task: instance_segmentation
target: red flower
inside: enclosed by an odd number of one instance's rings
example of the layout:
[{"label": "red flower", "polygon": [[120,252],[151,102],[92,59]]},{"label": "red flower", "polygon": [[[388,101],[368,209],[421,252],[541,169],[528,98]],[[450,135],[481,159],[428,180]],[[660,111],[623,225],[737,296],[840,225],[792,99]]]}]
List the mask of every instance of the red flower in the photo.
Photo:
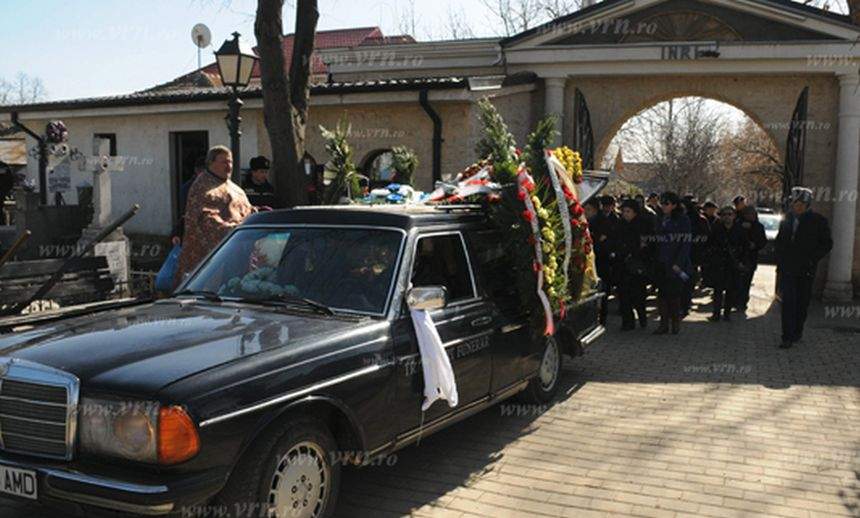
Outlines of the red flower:
[{"label": "red flower", "polygon": [[521,189],[518,192],[518,199],[521,201],[525,201],[527,197],[527,193],[525,190]]},{"label": "red flower", "polygon": [[579,204],[575,204],[577,205],[573,208],[573,213],[576,218],[580,218],[584,215],[584,211],[583,207]]},{"label": "red flower", "polygon": [[[575,197],[573,194],[566,185],[562,184],[562,189],[567,200],[571,201],[575,201]],[[578,202],[574,202],[577,204],[578,206]]]},{"label": "red flower", "polygon": [[521,185],[524,189],[530,193],[535,189],[535,185],[533,180],[527,173],[522,175],[520,181]]},{"label": "red flower", "polygon": [[533,269],[535,273],[538,273],[542,271],[543,269],[542,265],[539,263],[535,261],[533,264]]},{"label": "red flower", "polygon": [[523,152],[522,149],[518,148],[516,148],[515,153],[517,157],[519,157],[521,156]]},{"label": "red flower", "polygon": [[534,215],[531,211],[527,210],[523,211],[522,216],[527,222],[532,222],[534,219]]}]

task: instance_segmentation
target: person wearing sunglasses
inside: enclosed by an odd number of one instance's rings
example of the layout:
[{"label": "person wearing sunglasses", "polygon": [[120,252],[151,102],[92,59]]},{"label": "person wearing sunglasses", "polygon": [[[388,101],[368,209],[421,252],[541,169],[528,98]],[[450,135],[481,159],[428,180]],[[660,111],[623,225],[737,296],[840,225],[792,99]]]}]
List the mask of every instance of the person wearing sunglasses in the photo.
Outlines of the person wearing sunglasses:
[{"label": "person wearing sunglasses", "polygon": [[675,334],[680,333],[681,305],[686,283],[691,281],[692,264],[691,259],[692,235],[692,226],[678,193],[666,192],[659,197],[662,216],[655,238],[656,245],[655,280],[658,290],[658,309],[661,317],[659,327],[654,334],[663,335],[670,333]]}]

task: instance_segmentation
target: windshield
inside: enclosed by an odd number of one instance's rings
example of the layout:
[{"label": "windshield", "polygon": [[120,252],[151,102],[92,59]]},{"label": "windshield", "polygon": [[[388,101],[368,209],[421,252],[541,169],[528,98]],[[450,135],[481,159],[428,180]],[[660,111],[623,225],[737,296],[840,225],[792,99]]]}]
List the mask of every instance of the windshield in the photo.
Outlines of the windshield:
[{"label": "windshield", "polygon": [[759,215],[759,219],[766,231],[778,231],[782,218],[778,216],[774,215]]},{"label": "windshield", "polygon": [[251,300],[284,300],[299,297],[333,308],[348,311],[381,315],[385,311],[403,237],[402,233],[393,230],[348,228],[302,228],[268,229],[250,228],[238,230],[185,286],[184,291],[217,293],[221,297]]}]

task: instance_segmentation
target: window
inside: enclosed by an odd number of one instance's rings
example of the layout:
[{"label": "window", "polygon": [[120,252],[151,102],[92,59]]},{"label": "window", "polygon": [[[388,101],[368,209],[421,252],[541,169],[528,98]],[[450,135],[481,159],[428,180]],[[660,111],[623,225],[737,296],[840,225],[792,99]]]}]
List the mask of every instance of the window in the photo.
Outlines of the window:
[{"label": "window", "polygon": [[517,252],[505,246],[505,240],[502,234],[494,231],[477,231],[469,234],[471,248],[475,263],[475,270],[480,280],[480,285],[484,293],[495,301],[501,311],[516,313],[521,309],[520,286],[518,287],[519,271],[514,260]]},{"label": "window", "polygon": [[109,154],[113,157],[117,156],[117,145],[116,134],[112,133],[98,133],[94,134],[94,139],[102,139],[110,141],[109,148]]},{"label": "window", "polygon": [[470,299],[475,297],[474,287],[472,281],[468,261],[462,239],[459,234],[442,235],[423,237],[418,241],[412,275],[412,285],[417,287],[430,286],[444,286],[448,292],[448,302],[452,303]]},{"label": "window", "polygon": [[396,172],[393,166],[393,153],[389,150],[382,150],[371,153],[369,157],[365,160],[365,173],[373,183],[378,184],[390,183],[395,180]]},{"label": "window", "polygon": [[186,288],[195,291],[213,291],[224,297],[255,300],[260,299],[275,300],[279,297],[288,296],[308,298],[336,309],[369,314],[383,314],[387,305],[396,268],[403,236],[397,231],[340,227],[328,228],[240,229],[227,241],[189,282]]}]

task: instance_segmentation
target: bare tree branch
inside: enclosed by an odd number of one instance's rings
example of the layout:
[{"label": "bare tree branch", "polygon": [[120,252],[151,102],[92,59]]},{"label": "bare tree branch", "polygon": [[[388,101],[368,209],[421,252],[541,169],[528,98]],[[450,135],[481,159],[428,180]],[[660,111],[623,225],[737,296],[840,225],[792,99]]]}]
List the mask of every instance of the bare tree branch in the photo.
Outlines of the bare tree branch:
[{"label": "bare tree branch", "polygon": [[48,97],[41,78],[36,77],[32,77],[20,71],[13,80],[5,80],[0,77],[0,105],[10,105],[23,104],[41,101]]}]

